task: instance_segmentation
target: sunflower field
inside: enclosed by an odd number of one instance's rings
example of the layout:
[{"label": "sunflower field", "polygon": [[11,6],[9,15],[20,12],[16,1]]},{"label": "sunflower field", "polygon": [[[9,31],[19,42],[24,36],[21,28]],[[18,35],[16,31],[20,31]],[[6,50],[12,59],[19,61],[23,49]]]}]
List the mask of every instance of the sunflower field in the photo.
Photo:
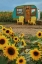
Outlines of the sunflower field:
[{"label": "sunflower field", "polygon": [[13,22],[12,13],[13,12],[0,12],[0,22]]},{"label": "sunflower field", "polygon": [[28,34],[26,39],[26,37],[24,33],[19,34],[12,31],[14,30],[10,27],[8,28],[2,25],[0,25],[0,64],[42,64],[42,31],[38,31],[35,35],[36,36],[33,36],[29,34]]}]

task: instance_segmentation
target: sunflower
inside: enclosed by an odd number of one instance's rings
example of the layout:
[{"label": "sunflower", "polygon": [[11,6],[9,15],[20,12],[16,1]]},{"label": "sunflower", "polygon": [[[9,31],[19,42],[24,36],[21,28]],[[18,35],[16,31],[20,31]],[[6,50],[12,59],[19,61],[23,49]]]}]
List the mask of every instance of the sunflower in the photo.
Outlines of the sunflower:
[{"label": "sunflower", "polygon": [[1,49],[6,45],[8,44],[8,40],[5,36],[1,35],[3,36],[0,36],[0,49]]},{"label": "sunflower", "polygon": [[13,34],[12,32],[11,37],[14,38],[14,33]]},{"label": "sunflower", "polygon": [[19,39],[16,35],[14,38],[14,42],[17,43]]},{"label": "sunflower", "polygon": [[5,35],[5,32],[6,28],[4,27],[3,26],[2,31]]},{"label": "sunflower", "polygon": [[39,48],[41,47],[40,41],[38,44]]},{"label": "sunflower", "polygon": [[10,30],[12,30],[12,27],[10,27]]},{"label": "sunflower", "polygon": [[13,60],[17,58],[19,53],[18,52],[17,48],[13,45],[7,45],[5,49],[4,47],[3,54],[4,52],[4,56],[8,57],[8,59]]},{"label": "sunflower", "polygon": [[10,35],[13,34],[15,33],[11,30],[10,31]]},{"label": "sunflower", "polygon": [[16,63],[19,64],[26,64],[26,61],[24,56],[20,56],[19,59],[18,57]]},{"label": "sunflower", "polygon": [[22,39],[24,37],[24,33],[21,33],[20,36]]},{"label": "sunflower", "polygon": [[6,29],[5,33],[8,37],[10,34],[10,29]]},{"label": "sunflower", "polygon": [[42,32],[40,31],[39,30],[36,34],[36,35],[38,38],[42,38]]},{"label": "sunflower", "polygon": [[10,35],[13,39],[14,37],[14,33],[11,29],[10,31]]},{"label": "sunflower", "polygon": [[32,57],[32,59],[37,61],[38,60],[41,58],[41,52],[37,49],[33,49],[35,50],[30,50],[30,57]]},{"label": "sunflower", "polygon": [[22,46],[26,46],[26,43],[24,39],[21,40]]}]

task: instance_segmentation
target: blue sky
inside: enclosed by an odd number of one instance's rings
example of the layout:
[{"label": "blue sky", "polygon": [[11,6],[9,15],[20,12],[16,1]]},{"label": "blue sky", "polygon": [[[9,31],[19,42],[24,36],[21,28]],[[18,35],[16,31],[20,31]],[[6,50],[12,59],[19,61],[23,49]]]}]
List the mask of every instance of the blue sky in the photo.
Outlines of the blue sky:
[{"label": "blue sky", "polygon": [[24,5],[29,4],[33,4],[37,6],[39,10],[40,9],[42,12],[42,0],[0,0],[0,11],[13,11],[15,9],[13,8],[19,5],[23,5],[26,4]]}]

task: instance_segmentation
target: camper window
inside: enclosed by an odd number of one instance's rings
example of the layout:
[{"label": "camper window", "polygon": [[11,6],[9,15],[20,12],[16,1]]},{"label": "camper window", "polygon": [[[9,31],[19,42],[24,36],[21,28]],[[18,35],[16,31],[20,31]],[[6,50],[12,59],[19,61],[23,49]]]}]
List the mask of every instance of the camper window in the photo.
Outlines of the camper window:
[{"label": "camper window", "polygon": [[34,16],[36,15],[36,9],[31,9],[31,15]]},{"label": "camper window", "polygon": [[17,9],[17,15],[22,15],[23,13],[23,9],[19,9],[21,8]]}]

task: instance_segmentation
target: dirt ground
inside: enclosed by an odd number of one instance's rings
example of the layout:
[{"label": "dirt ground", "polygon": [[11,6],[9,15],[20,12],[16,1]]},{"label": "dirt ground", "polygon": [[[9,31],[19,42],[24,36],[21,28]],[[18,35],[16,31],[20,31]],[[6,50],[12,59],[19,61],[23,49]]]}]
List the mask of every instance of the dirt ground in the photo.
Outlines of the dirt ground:
[{"label": "dirt ground", "polygon": [[35,35],[37,31],[41,31],[40,30],[42,31],[42,25],[20,25],[11,24],[7,25],[3,25],[7,27],[12,27],[13,31],[17,33],[19,33],[30,34]]}]

